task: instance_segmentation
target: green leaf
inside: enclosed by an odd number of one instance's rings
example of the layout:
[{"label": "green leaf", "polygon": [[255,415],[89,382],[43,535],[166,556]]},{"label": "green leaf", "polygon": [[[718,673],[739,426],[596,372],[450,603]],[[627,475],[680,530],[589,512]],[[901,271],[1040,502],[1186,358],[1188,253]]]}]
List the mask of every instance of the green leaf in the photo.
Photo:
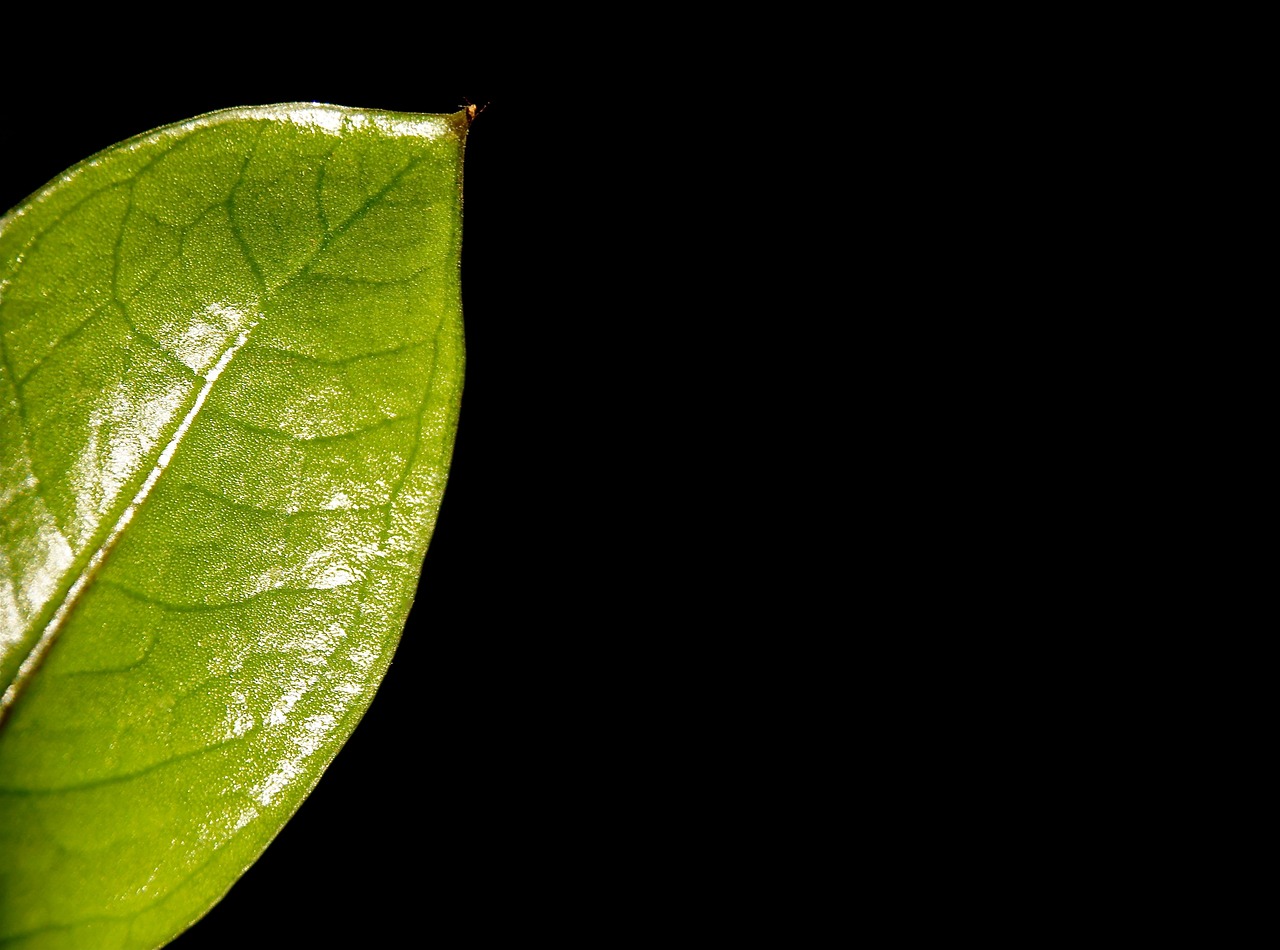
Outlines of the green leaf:
[{"label": "green leaf", "polygon": [[445,484],[464,371],[459,274],[462,161],[468,115],[428,116],[295,104],[220,111],[133,138],[74,167],[0,221],[0,828],[0,948],[152,948],[163,945],[205,913],[258,856],[308,793],[368,707],[402,631]]}]

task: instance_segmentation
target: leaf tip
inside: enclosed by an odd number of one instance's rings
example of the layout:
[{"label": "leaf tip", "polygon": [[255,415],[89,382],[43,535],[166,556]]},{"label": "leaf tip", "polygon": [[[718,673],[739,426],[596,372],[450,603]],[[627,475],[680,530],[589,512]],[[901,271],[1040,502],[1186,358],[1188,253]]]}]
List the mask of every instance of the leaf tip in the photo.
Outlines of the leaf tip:
[{"label": "leaf tip", "polygon": [[488,102],[480,106],[474,104],[464,97],[466,104],[463,110],[466,124],[468,128],[475,120],[479,114],[485,111],[489,104]]}]

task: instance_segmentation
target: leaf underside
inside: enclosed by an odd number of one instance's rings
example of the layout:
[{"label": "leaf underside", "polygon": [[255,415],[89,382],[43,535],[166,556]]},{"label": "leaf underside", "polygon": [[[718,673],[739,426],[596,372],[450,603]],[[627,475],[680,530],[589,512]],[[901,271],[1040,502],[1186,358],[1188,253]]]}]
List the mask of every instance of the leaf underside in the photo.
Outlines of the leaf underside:
[{"label": "leaf underside", "polygon": [[129,950],[162,946],[207,911],[264,849],[314,785],[366,709],[400,637],[443,491],[459,408],[464,363],[459,276],[462,162],[467,116],[406,115],[299,103],[224,111],[142,135],[78,165],[0,221],[0,820],[0,948]]}]

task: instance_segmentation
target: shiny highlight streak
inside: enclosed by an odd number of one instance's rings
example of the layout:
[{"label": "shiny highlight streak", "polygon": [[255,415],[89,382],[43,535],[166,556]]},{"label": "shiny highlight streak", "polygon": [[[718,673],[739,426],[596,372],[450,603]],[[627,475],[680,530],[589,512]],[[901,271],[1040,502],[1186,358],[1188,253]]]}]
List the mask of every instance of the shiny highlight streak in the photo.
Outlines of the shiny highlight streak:
[{"label": "shiny highlight streak", "polygon": [[0,699],[0,722],[16,700],[21,686],[39,665],[63,626],[72,609],[118,539],[133,519],[140,505],[147,499],[159,478],[170,462],[208,396],[215,382],[235,355],[247,341],[250,333],[257,324],[257,319],[244,328],[214,366],[205,375],[205,382],[196,399],[144,482],[107,537],[95,552],[68,591],[61,604],[42,632],[41,637],[19,668],[13,681]]}]

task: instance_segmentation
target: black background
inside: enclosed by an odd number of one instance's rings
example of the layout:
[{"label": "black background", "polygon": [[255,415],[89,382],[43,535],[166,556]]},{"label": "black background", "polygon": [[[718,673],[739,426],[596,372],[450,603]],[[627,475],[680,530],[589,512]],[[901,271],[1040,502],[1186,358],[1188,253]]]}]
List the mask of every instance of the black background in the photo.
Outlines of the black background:
[{"label": "black background", "polygon": [[642,595],[611,601],[619,540],[647,530],[636,501],[610,490],[617,467],[608,430],[627,427],[606,405],[632,340],[602,329],[601,273],[610,260],[607,196],[597,192],[602,156],[591,151],[587,106],[572,95],[457,84],[428,88],[428,78],[408,68],[396,75],[282,78],[235,82],[225,73],[191,88],[188,70],[172,81],[105,79],[69,100],[56,90],[38,89],[5,105],[0,206],[11,208],[77,161],[137,133],[216,109],[275,102],[312,101],[401,111],[454,112],[469,102],[485,107],[470,130],[465,158],[463,276],[467,361],[463,404],[452,470],[412,614],[389,673],[364,719],[305,804],[223,901],[172,946],[181,950],[209,947],[402,946],[404,935],[444,931],[510,935],[545,923],[562,933],[584,891],[608,887],[595,877],[619,815],[604,820],[616,775],[605,768],[621,739],[605,711],[627,661],[613,624],[643,615]]}]

